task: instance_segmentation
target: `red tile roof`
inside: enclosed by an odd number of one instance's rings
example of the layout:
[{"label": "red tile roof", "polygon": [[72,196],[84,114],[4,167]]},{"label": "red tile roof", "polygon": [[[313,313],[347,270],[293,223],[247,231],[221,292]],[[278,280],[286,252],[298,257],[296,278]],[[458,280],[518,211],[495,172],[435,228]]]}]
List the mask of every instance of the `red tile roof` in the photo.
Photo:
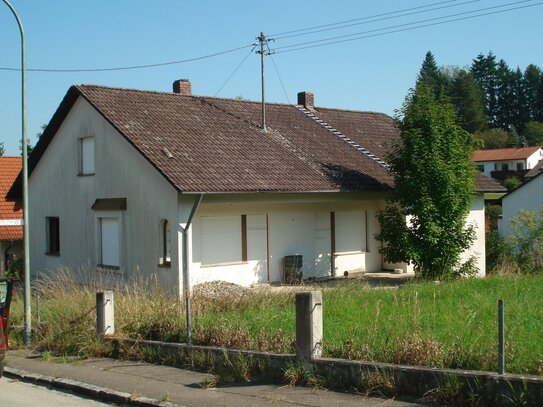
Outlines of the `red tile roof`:
[{"label": "red tile roof", "polygon": [[[207,97],[188,96],[172,93],[113,88],[90,85],[72,86],[30,156],[29,167],[30,174],[78,97],[83,97],[180,192],[255,192],[370,191],[385,190],[394,186],[390,170],[377,159],[385,160],[388,152],[399,139],[399,133],[391,117],[378,113],[319,108],[314,108],[317,119],[308,117],[297,106],[269,103],[266,111],[268,132],[264,133],[260,128],[261,105],[255,102]],[[491,179],[485,179],[480,186],[478,177],[477,187],[483,190],[502,190],[501,186]],[[337,134],[341,133],[350,139],[350,145]],[[331,125],[333,129],[327,128],[323,121]]]},{"label": "red tile roof", "polygon": [[20,171],[22,166],[22,161],[21,157],[6,157],[0,156],[0,240],[21,240],[23,237],[23,230],[22,226],[7,226],[1,225],[2,221],[18,220],[22,219],[22,209],[20,201],[16,200],[7,200],[6,195]]},{"label": "red tile roof", "polygon": [[489,150],[481,150],[475,151],[473,161],[478,162],[493,161],[510,160],[527,159],[539,149],[543,147],[540,146],[532,146],[534,147],[514,148],[497,149]]}]

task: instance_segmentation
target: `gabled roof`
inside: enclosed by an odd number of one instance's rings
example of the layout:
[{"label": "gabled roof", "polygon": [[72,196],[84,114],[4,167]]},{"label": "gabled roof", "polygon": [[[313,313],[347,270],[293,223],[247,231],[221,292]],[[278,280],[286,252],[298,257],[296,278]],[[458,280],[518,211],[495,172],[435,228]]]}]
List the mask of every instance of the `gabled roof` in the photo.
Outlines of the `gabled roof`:
[{"label": "gabled roof", "polygon": [[542,159],[530,170],[526,173],[524,177],[525,179],[529,179],[534,177],[538,175],[542,172],[543,172],[543,159]]},{"label": "gabled roof", "polygon": [[534,147],[512,148],[499,149],[487,150],[479,150],[475,151],[473,161],[477,162],[494,161],[510,160],[527,159],[542,147],[540,146],[532,146]]},{"label": "gabled roof", "polygon": [[22,166],[22,161],[21,157],[8,157],[0,156],[0,240],[21,240],[23,237],[23,227],[20,225],[12,225],[13,221],[20,221],[22,218],[22,207],[19,200],[7,200],[7,194],[17,176],[21,170]]},{"label": "gabled roof", "polygon": [[[84,98],[180,192],[299,192],[322,191],[378,191],[393,188],[393,177],[383,160],[400,137],[392,117],[378,113],[340,110],[316,107],[311,118],[298,106],[271,103],[267,104],[266,111],[268,132],[263,132],[260,127],[261,104],[257,102],[105,87],[89,85],[71,87],[29,158],[29,170],[31,174],[48,145],[78,97]],[[493,185],[495,190],[502,190],[500,185],[487,178],[482,186],[485,191]]]}]

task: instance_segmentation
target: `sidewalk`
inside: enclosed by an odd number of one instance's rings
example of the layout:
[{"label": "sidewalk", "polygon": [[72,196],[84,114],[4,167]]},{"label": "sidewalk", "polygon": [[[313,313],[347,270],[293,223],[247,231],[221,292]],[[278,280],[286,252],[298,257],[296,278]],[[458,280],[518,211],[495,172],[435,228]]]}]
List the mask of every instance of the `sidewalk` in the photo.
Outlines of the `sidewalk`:
[{"label": "sidewalk", "polygon": [[28,350],[8,351],[4,376],[65,389],[119,405],[160,406],[164,407],[187,406],[238,406],[242,407],[257,406],[340,406],[375,407],[379,406],[396,407],[421,406],[419,404],[374,398],[365,398],[359,395],[347,394],[315,389],[268,384],[247,384],[224,386],[202,390],[200,384],[213,376],[208,374],[153,364],[104,358],[98,358],[68,363],[45,362],[39,357],[31,357]]}]

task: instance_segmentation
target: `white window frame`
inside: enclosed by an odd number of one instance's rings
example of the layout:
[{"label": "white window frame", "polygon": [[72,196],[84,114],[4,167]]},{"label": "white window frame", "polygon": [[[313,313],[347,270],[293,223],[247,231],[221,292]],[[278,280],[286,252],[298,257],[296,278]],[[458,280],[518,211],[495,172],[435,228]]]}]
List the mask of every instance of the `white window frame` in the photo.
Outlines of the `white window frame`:
[{"label": "white window frame", "polygon": [[95,138],[92,136],[79,139],[79,175],[95,175]]}]

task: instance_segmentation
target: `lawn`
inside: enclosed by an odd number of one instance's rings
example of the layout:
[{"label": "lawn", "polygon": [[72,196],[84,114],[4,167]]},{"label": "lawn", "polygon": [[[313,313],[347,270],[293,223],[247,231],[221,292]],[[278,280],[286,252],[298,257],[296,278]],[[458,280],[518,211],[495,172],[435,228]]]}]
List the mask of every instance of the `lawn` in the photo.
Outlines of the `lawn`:
[{"label": "lawn", "polygon": [[[506,372],[543,375],[543,275],[516,277],[493,277],[439,283],[413,282],[396,290],[371,288],[358,281],[345,281],[345,285],[323,289],[324,337],[324,356],[465,369],[497,370],[497,299],[505,300],[506,340]],[[282,352],[292,352],[294,348],[295,330],[294,294],[290,292],[265,292],[242,297],[211,301],[195,298],[193,302],[193,339],[196,344],[213,345]],[[50,283],[42,292],[40,304],[42,322],[34,337],[37,346],[57,354],[79,354],[85,356],[108,352],[94,337],[94,287],[83,288],[63,281]],[[185,332],[183,303],[176,301],[151,284],[141,284],[115,296],[117,335],[171,341],[183,341]],[[20,297],[16,297],[12,310],[14,324],[22,324],[22,306]],[[319,289],[309,285],[307,289]]]}]

